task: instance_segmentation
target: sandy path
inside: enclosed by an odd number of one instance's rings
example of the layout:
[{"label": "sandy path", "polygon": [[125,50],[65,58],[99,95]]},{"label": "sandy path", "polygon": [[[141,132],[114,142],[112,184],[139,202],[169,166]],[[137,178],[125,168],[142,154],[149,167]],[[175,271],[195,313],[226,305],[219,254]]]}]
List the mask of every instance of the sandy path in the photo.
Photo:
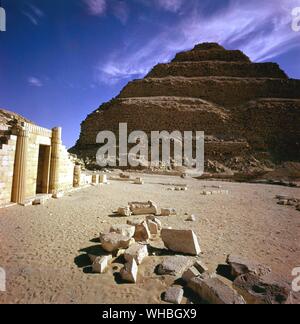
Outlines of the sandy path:
[{"label": "sandy path", "polygon": [[[161,277],[154,274],[154,270],[163,257],[150,257],[140,268],[139,281],[137,285],[119,284],[111,269],[104,275],[91,275],[86,267],[89,263],[84,251],[89,251],[98,244],[93,240],[99,236],[99,232],[109,229],[111,224],[126,223],[126,219],[110,216],[114,210],[130,201],[137,200],[145,201],[152,200],[158,203],[160,207],[176,207],[179,216],[170,218],[162,218],[163,225],[178,228],[192,228],[200,238],[203,254],[202,258],[212,271],[216,269],[217,265],[225,261],[227,254],[235,253],[249,257],[273,267],[272,270],[291,282],[291,270],[300,264],[300,212],[291,207],[279,206],[274,198],[276,194],[287,194],[300,197],[300,189],[273,186],[199,181],[191,179],[183,180],[176,177],[145,175],[146,184],[141,186],[113,181],[109,186],[91,187],[72,193],[59,200],[51,200],[42,206],[32,206],[24,208],[18,206],[0,210],[0,266],[7,271],[7,293],[0,293],[0,303],[161,303],[161,295],[174,279],[169,277]],[[228,195],[200,196],[203,185],[214,185],[219,184],[230,191]],[[190,189],[185,192],[168,191],[162,183],[175,183],[188,183]],[[197,215],[197,221],[192,223],[186,221],[185,212]],[[121,268],[121,264],[116,263],[117,270]],[[160,246],[158,241],[151,244]]]}]

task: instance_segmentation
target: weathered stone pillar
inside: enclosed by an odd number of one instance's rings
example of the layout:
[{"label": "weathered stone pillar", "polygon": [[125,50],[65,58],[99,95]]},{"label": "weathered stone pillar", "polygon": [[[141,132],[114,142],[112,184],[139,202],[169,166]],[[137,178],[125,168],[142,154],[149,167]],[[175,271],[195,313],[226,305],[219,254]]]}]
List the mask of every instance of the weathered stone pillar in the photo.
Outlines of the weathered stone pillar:
[{"label": "weathered stone pillar", "polygon": [[59,170],[60,158],[62,141],[61,138],[62,130],[59,126],[58,128],[54,128],[52,129],[51,150],[51,162],[50,175],[50,179],[49,190],[51,194],[56,193],[59,189]]},{"label": "weathered stone pillar", "polygon": [[12,192],[12,202],[21,204],[25,203],[26,195],[26,175],[27,167],[28,141],[29,135],[27,130],[23,128],[19,128],[17,131],[17,138],[16,149],[14,169],[13,181]]},{"label": "weathered stone pillar", "polygon": [[80,187],[81,177],[81,166],[75,165],[74,169],[73,186],[73,187],[77,188]]}]

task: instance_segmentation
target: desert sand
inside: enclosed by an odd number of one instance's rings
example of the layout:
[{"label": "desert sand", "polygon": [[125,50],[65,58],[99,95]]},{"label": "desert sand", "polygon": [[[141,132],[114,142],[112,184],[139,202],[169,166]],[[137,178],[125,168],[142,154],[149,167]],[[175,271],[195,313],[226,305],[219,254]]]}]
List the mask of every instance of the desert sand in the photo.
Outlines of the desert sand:
[{"label": "desert sand", "polygon": [[[228,254],[236,254],[252,259],[270,266],[274,272],[290,282],[292,269],[300,265],[300,212],[293,207],[277,205],[276,195],[283,194],[300,198],[300,189],[267,185],[204,181],[169,176],[143,175],[145,185],[136,185],[124,182],[113,181],[108,185],[87,188],[67,194],[59,200],[51,199],[43,205],[25,207],[15,206],[0,210],[0,266],[7,271],[7,291],[0,294],[0,303],[116,303],[127,304],[144,303],[149,304],[162,303],[161,295],[175,281],[174,277],[157,275],[154,270],[166,255],[160,239],[151,240],[150,244],[156,256],[149,256],[139,268],[138,284],[122,284],[117,276],[122,266],[121,259],[116,261],[105,274],[91,274],[89,259],[85,253],[99,249],[98,237],[100,232],[107,231],[113,224],[126,224],[127,218],[113,216],[113,212],[130,201],[154,201],[161,207],[175,207],[179,215],[168,217],[159,217],[164,226],[176,229],[193,229],[199,238],[202,250],[201,260],[207,265],[210,271],[215,271],[219,264],[224,264]],[[203,188],[221,184],[222,189],[229,190],[229,195],[220,195],[204,196],[200,194]],[[188,184],[188,191],[170,191],[168,184]],[[196,222],[186,222],[186,213],[196,215]],[[192,297],[185,295],[184,303]],[[130,218],[145,218],[134,216]]]}]

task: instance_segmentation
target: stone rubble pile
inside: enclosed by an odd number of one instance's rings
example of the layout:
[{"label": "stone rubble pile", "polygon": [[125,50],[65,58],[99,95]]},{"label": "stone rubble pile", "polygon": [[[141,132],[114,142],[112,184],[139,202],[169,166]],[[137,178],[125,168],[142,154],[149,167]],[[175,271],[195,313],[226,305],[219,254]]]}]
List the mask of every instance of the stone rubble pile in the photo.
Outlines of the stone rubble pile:
[{"label": "stone rubble pile", "polygon": [[[185,293],[193,292],[200,302],[212,304],[289,304],[293,303],[293,297],[290,286],[275,274],[267,266],[238,255],[228,255],[226,262],[228,270],[226,278],[216,272],[209,272],[208,268],[200,258],[201,250],[198,238],[193,230],[164,228],[159,218],[157,205],[151,201],[145,203],[137,202],[129,203],[126,209],[127,215],[144,215],[145,219],[128,219],[126,224],[111,226],[108,232],[100,234],[100,242],[105,255],[99,256],[89,255],[94,273],[104,274],[111,266],[112,262],[120,257],[124,260],[124,264],[119,273],[121,279],[128,284],[137,284],[139,275],[139,268],[149,257],[156,256],[162,259],[155,269],[156,275],[174,277],[174,284],[167,288],[162,298],[166,303],[181,304]],[[162,254],[148,253],[155,247],[151,247],[151,241],[162,241],[166,249]],[[162,209],[161,217],[171,215],[172,209]],[[191,214],[190,219],[195,221],[195,216]]]},{"label": "stone rubble pile", "polygon": [[275,197],[278,201],[277,204],[279,205],[286,206],[290,206],[295,207],[297,211],[300,211],[300,198],[297,198],[285,195],[278,195]]}]

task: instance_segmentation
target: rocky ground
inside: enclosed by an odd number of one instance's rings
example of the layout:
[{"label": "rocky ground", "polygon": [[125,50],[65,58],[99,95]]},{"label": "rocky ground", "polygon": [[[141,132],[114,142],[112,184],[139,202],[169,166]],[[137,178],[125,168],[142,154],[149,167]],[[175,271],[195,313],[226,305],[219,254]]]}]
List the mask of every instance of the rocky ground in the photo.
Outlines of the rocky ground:
[{"label": "rocky ground", "polygon": [[[125,284],[120,280],[119,273],[123,266],[121,258],[117,259],[104,274],[92,274],[87,253],[92,253],[99,248],[99,233],[109,230],[112,224],[126,224],[127,218],[115,216],[112,212],[132,201],[154,201],[161,207],[171,207],[176,208],[178,216],[159,217],[164,227],[171,227],[175,229],[193,229],[199,239],[202,251],[200,259],[206,264],[211,272],[215,271],[219,264],[224,264],[228,254],[237,254],[267,265],[284,280],[292,281],[292,270],[300,264],[300,212],[293,206],[278,205],[277,195],[286,195],[300,198],[300,188],[293,188],[267,185],[204,181],[169,176],[143,175],[145,185],[136,185],[125,182],[113,181],[108,185],[88,188],[68,194],[58,200],[49,200],[44,205],[24,207],[17,206],[0,210],[0,266],[7,271],[7,293],[0,293],[0,303],[150,303],[162,303],[162,295],[174,282],[175,278],[171,276],[161,276],[155,273],[157,266],[169,255],[175,254],[162,249],[164,245],[159,237],[150,240],[150,252],[156,255],[147,257],[139,268],[137,284]],[[222,190],[228,190],[229,194],[201,195],[202,190],[214,190],[211,186],[222,186]],[[175,184],[188,184],[188,191],[171,191]],[[190,300],[196,302],[195,297],[186,290],[183,304]],[[187,215],[195,214],[195,222],[186,222]],[[131,216],[130,219],[144,219],[144,216]]]}]

